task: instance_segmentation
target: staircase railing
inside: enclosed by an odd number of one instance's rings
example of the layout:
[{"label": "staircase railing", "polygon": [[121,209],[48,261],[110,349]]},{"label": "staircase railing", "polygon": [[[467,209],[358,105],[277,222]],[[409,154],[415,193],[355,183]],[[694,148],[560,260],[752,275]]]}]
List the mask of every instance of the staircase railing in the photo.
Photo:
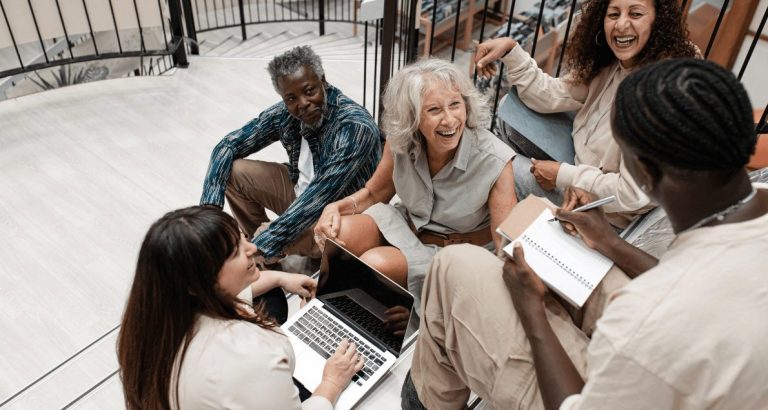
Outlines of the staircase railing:
[{"label": "staircase railing", "polygon": [[98,60],[133,57],[148,58],[170,56],[175,67],[186,67],[188,63],[183,41],[183,29],[182,16],[179,0],[135,0],[118,2],[113,0],[86,1],[66,0],[41,1],[37,0],[0,0],[0,52],[11,50],[0,55],[0,80],[10,77],[52,67]]},{"label": "staircase railing", "polygon": [[355,25],[352,32],[357,33],[359,0],[201,0],[181,0],[186,17],[187,35],[194,42],[190,48],[191,54],[198,54],[197,39],[197,33],[226,28],[239,27],[242,40],[244,41],[248,38],[246,26],[268,23],[295,22],[300,21],[317,22],[319,35],[325,35],[325,23],[330,22],[350,23]]}]

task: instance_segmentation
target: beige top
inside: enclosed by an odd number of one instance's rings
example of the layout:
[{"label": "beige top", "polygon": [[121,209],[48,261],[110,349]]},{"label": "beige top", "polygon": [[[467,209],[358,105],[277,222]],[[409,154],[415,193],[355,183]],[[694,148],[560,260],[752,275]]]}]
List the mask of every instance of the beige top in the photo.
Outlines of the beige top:
[{"label": "beige top", "polygon": [[[314,396],[302,403],[292,379],[295,363],[295,356],[288,338],[278,329],[271,331],[246,321],[217,319],[201,314],[197,320],[195,334],[188,347],[178,378],[179,402],[175,400],[173,389],[176,379],[172,380],[172,389],[170,393],[172,408],[181,409],[315,409],[327,410],[334,408],[328,399],[320,396]],[[251,300],[249,286],[238,296],[244,300]],[[179,355],[174,366],[174,375],[178,368]]]},{"label": "beige top", "polygon": [[618,200],[603,207],[611,223],[624,228],[638,214],[646,211],[650,201],[630,176],[623,162],[621,151],[614,139],[610,124],[610,113],[619,83],[630,73],[617,63],[605,68],[587,85],[574,86],[561,78],[554,78],[542,72],[531,57],[517,45],[502,61],[507,65],[509,82],[517,87],[520,98],[529,108],[542,113],[551,113],[578,110],[573,123],[573,138],[575,153],[575,165],[562,163],[555,183],[560,189],[571,185],[584,189],[601,197],[615,195]]},{"label": "beige top", "polygon": [[768,214],[751,221],[701,228],[679,235],[657,265],[617,292],[600,320],[588,349],[587,382],[582,392],[565,400],[560,409],[610,409],[631,408],[658,409],[755,409],[768,407],[768,270],[765,266],[765,257],[768,253]]},{"label": "beige top", "polygon": [[426,229],[442,233],[465,233],[475,231],[490,225],[490,214],[488,204],[489,194],[504,167],[514,156],[514,151],[485,129],[473,129],[465,128],[454,158],[439,171],[434,177],[430,176],[425,148],[416,155],[413,151],[406,154],[393,153],[394,160],[393,179],[396,191],[412,222],[417,230]]}]

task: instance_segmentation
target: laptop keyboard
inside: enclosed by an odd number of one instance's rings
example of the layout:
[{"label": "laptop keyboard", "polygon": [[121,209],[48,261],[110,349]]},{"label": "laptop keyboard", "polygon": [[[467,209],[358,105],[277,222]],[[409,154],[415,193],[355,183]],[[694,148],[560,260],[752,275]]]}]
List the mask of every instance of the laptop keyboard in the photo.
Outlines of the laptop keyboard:
[{"label": "laptop keyboard", "polygon": [[379,340],[383,342],[388,346],[396,351],[400,350],[402,343],[402,339],[395,336],[385,328],[385,323],[356,302],[351,298],[347,296],[338,296],[332,298],[326,299],[325,302],[330,304],[344,314]]},{"label": "laptop keyboard", "polygon": [[346,329],[338,324],[335,319],[316,307],[312,307],[287,329],[326,359],[330,358],[340,342],[345,338],[354,343],[358,351],[365,359],[365,366],[353,376],[352,382],[362,386],[363,382],[369,379],[373,374],[384,362],[384,357],[374,350],[369,343],[352,334]]}]

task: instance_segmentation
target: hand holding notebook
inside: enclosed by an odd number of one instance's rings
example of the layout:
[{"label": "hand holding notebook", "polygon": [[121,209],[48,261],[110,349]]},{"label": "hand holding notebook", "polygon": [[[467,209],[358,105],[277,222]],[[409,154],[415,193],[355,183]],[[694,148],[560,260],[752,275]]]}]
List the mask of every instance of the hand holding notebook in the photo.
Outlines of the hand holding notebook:
[{"label": "hand holding notebook", "polygon": [[550,288],[577,307],[581,307],[611,267],[613,262],[596,251],[586,246],[581,239],[568,234],[557,224],[547,222],[553,216],[551,211],[540,198],[529,197],[516,206],[508,218],[500,225],[499,230],[505,236],[514,240],[503,250],[512,257],[512,247],[515,242],[520,242],[523,247],[526,262]]}]

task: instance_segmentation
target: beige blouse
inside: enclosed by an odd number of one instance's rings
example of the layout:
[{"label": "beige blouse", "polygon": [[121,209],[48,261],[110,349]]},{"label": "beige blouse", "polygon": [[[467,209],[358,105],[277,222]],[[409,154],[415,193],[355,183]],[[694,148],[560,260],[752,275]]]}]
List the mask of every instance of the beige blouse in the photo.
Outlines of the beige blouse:
[{"label": "beige blouse", "polygon": [[[656,266],[631,282],[615,294],[598,323],[588,349],[586,384],[581,393],[566,399],[560,409],[616,409],[629,408],[662,409],[765,409],[768,404],[768,272],[764,261],[768,251],[768,215],[748,221],[695,229],[678,236]],[[767,184],[756,184],[756,188],[768,188]]]},{"label": "beige blouse", "polygon": [[651,202],[631,177],[625,167],[620,149],[614,139],[610,124],[610,115],[618,85],[630,73],[617,62],[603,69],[589,85],[574,86],[561,78],[554,78],[542,72],[531,57],[517,45],[502,61],[507,65],[509,82],[517,87],[520,98],[529,108],[542,113],[551,113],[578,110],[573,123],[573,138],[575,153],[575,165],[562,163],[557,176],[556,186],[563,189],[570,185],[584,189],[601,197],[616,195],[617,201],[604,207],[611,223],[623,228],[639,213],[649,210]]},{"label": "beige blouse", "polygon": [[[217,319],[200,314],[195,325],[195,333],[187,348],[186,355],[180,367],[179,378],[172,378],[170,397],[173,409],[286,409],[331,410],[334,406],[324,397],[314,396],[302,403],[292,379],[295,363],[295,356],[288,337],[278,328],[272,331],[246,321]],[[251,290],[249,285],[238,297],[250,304]],[[173,387],[178,380],[179,399],[177,403]],[[179,370],[179,353],[174,364],[173,375]]]},{"label": "beige blouse", "polygon": [[393,153],[394,161],[393,178],[397,194],[417,230],[426,229],[442,233],[465,233],[475,231],[490,225],[490,213],[488,205],[489,194],[504,167],[514,156],[515,152],[486,129],[465,129],[454,158],[439,171],[434,177],[430,176],[426,154],[423,149],[417,154],[413,152],[402,154]]}]

